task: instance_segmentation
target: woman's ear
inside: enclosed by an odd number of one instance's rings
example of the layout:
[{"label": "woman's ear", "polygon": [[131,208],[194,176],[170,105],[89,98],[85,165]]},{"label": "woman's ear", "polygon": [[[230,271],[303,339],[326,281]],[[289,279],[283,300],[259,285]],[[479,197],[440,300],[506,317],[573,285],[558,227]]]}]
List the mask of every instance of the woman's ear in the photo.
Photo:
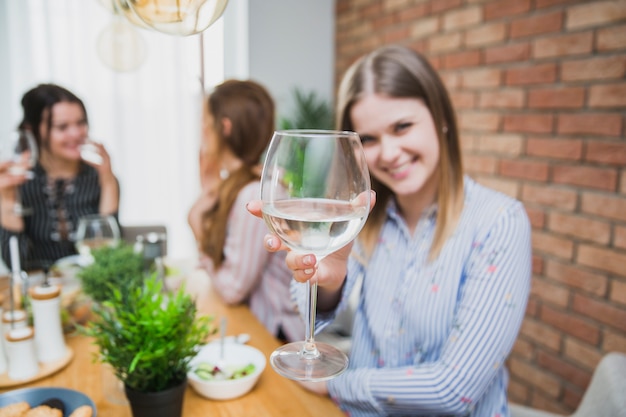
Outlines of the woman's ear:
[{"label": "woman's ear", "polygon": [[232,123],[230,119],[226,117],[223,117],[221,121],[222,125],[222,137],[225,138],[230,136],[232,131]]}]

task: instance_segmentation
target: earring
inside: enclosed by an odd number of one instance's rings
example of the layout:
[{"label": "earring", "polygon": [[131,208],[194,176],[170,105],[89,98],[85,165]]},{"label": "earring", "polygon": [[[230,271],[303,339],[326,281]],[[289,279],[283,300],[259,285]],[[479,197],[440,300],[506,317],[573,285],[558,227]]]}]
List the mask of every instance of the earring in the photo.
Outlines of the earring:
[{"label": "earring", "polygon": [[230,172],[225,168],[221,168],[223,169],[220,169],[219,175],[222,180],[225,180],[229,178],[230,174]]},{"label": "earring", "polygon": [[444,125],[442,128],[442,132],[445,134],[449,133],[448,132],[448,127]]}]

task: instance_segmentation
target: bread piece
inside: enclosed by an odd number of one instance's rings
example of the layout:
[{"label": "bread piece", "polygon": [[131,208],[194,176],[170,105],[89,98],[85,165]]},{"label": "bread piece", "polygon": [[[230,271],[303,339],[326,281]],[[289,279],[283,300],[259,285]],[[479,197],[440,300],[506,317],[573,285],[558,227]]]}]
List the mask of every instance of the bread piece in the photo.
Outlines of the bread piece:
[{"label": "bread piece", "polygon": [[30,409],[30,404],[25,401],[21,401],[23,402],[14,403],[0,408],[0,417],[21,417],[26,411]]},{"label": "bread piece", "polygon": [[69,417],[92,417],[93,413],[92,407],[88,405],[84,405],[77,408],[71,413]]},{"label": "bread piece", "polygon": [[40,405],[29,410],[22,414],[22,417],[63,417],[63,413],[58,409],[50,407],[46,405]]}]

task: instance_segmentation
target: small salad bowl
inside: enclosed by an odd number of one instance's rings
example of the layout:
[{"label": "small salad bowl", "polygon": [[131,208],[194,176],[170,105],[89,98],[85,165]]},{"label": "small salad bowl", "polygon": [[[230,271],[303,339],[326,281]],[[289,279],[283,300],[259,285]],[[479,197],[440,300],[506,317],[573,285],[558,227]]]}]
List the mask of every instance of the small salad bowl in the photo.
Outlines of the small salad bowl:
[{"label": "small salad bowl", "polygon": [[189,383],[196,392],[204,397],[215,400],[223,400],[237,398],[249,392],[257,382],[266,365],[266,358],[261,351],[251,346],[234,343],[227,343],[224,348],[222,359],[220,353],[220,343],[215,342],[204,346],[191,361],[188,376]]}]

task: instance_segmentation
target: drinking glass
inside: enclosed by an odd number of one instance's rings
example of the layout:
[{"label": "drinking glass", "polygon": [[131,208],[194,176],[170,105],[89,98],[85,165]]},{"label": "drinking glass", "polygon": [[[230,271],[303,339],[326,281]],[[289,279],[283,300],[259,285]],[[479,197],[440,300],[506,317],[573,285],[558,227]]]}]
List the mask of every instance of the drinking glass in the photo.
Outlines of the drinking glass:
[{"label": "drinking glass", "polygon": [[[31,179],[35,176],[31,170],[37,162],[38,158],[38,148],[32,133],[26,130],[15,130],[5,134],[3,138],[0,138],[0,161],[5,162],[12,162],[7,172],[12,175],[26,175],[26,179]],[[19,189],[16,192],[16,201],[13,208],[14,215],[22,216],[31,214],[33,210],[23,206]]]},{"label": "drinking glass", "polygon": [[[355,132],[316,130],[287,130],[275,132],[268,149],[261,179],[261,196],[263,203],[263,218],[270,229],[291,249],[304,254],[313,253],[319,262],[327,255],[343,247],[357,236],[365,222],[370,208],[370,178],[359,136]],[[315,342],[314,335],[317,298],[317,282],[314,277],[306,284],[308,305],[305,323],[305,340],[286,344],[274,351],[270,357],[270,363],[279,374],[291,379],[305,381],[320,381],[332,378],[340,374],[347,368],[348,358],[342,351],[326,343]]]},{"label": "drinking glass", "polygon": [[102,157],[99,152],[98,148],[95,141],[89,138],[80,146],[79,150],[81,157],[84,161],[90,162],[97,165],[101,165],[103,161]]},{"label": "drinking glass", "polygon": [[104,246],[114,247],[120,242],[120,231],[117,222],[113,216],[106,216],[95,214],[97,215],[89,215],[81,217],[79,220],[76,232],[76,248],[79,254],[87,258],[91,258],[91,250],[97,248]]}]

